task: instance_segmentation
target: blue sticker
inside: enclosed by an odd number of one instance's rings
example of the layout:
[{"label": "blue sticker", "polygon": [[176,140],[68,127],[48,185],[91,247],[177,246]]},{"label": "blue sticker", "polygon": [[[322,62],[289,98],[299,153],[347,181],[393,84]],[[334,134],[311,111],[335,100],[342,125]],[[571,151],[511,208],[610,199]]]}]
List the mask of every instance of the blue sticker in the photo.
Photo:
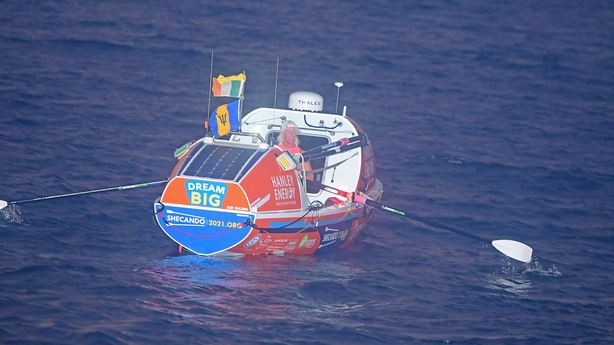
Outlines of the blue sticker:
[{"label": "blue sticker", "polygon": [[171,206],[167,206],[155,215],[159,225],[169,237],[186,248],[198,254],[209,255],[221,252],[231,248],[243,241],[249,234],[252,228],[249,224],[253,223],[255,216],[250,213],[241,213]]}]

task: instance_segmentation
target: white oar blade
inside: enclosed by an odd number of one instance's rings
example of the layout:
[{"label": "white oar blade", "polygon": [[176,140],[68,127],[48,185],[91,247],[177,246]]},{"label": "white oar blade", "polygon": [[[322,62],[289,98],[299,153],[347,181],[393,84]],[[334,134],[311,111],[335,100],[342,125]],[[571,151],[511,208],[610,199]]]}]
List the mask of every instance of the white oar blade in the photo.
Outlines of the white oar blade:
[{"label": "white oar blade", "polygon": [[523,243],[517,241],[509,240],[495,240],[491,243],[496,249],[507,256],[519,261],[527,263],[531,261],[533,249],[527,245]]},{"label": "white oar blade", "polygon": [[0,201],[0,210],[5,208],[8,205],[7,201],[1,200]]}]

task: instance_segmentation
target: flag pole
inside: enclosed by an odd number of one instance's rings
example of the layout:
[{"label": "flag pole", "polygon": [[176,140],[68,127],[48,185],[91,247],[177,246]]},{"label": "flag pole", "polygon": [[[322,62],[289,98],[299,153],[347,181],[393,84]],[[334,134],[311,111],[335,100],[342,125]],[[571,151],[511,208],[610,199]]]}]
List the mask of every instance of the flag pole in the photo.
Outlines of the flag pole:
[{"label": "flag pole", "polygon": [[[212,82],[212,77],[213,71],[212,73],[213,67],[214,53],[213,48],[211,54],[210,73],[209,82],[208,103],[208,108],[206,116],[206,121],[204,122],[208,123],[210,114],[211,114],[210,108],[211,106],[211,102]],[[209,134],[210,124],[207,125],[207,130],[206,134]]]},{"label": "flag pole", "polygon": [[209,116],[210,112],[211,101],[212,83],[212,72],[213,66],[214,52],[212,48],[211,56],[210,71],[209,86],[208,107],[207,116]]},{"label": "flag pole", "polygon": [[[244,95],[245,91],[245,84],[244,82],[242,86],[243,88],[240,95],[239,102],[238,113],[239,111],[239,127],[238,132],[241,133],[242,116],[243,112],[243,101],[245,97]],[[246,77],[246,71],[243,71],[243,73]]]}]

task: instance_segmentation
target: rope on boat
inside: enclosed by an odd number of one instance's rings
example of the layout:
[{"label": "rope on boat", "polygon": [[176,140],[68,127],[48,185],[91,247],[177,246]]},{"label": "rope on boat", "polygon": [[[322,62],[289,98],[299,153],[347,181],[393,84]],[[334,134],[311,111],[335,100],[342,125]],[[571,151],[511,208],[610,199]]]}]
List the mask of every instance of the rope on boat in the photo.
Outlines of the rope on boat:
[{"label": "rope on boat", "polygon": [[[319,210],[325,206],[319,201],[313,201],[308,207],[307,211],[304,215],[289,223],[285,225],[279,227],[271,228],[267,228],[259,227],[249,219],[243,224],[247,226],[251,226],[256,229],[267,233],[272,230],[278,230],[286,228],[294,224],[303,219],[310,213]],[[300,233],[308,227],[306,227],[296,233]]]},{"label": "rope on boat", "polygon": [[[243,224],[245,226],[250,226],[258,230],[268,233],[273,230],[278,230],[286,228],[292,225],[305,218],[310,212],[314,212],[320,210],[325,206],[321,202],[316,200],[309,205],[306,213],[300,217],[293,221],[285,225],[278,227],[273,228],[269,228],[259,227],[248,218]],[[238,229],[239,228],[230,228],[220,233],[207,235],[198,235],[189,233],[182,230],[176,227],[167,221],[162,212],[165,207],[162,203],[159,204],[163,207],[156,212],[158,216],[162,219],[167,226],[182,234],[189,236],[200,238],[210,238],[219,236],[227,234]],[[310,227],[307,226],[302,229],[295,233],[300,233]]]}]

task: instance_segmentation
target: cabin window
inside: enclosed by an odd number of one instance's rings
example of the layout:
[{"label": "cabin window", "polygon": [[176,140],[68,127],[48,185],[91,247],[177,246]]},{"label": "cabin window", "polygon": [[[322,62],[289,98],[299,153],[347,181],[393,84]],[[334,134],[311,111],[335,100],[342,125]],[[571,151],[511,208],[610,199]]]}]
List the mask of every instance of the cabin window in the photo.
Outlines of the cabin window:
[{"label": "cabin window", "polygon": [[[300,141],[299,147],[300,146],[302,150],[307,151],[314,148],[328,144],[330,142],[329,138],[325,137],[301,134],[297,134]],[[309,161],[313,170],[318,170],[324,168],[326,160],[326,157]],[[265,139],[268,144],[272,146],[277,145],[277,138],[279,134],[279,131],[270,131]],[[314,172],[314,180],[318,182],[323,182],[323,177],[324,171]],[[306,192],[313,194],[319,193],[319,188],[308,187]]]}]

